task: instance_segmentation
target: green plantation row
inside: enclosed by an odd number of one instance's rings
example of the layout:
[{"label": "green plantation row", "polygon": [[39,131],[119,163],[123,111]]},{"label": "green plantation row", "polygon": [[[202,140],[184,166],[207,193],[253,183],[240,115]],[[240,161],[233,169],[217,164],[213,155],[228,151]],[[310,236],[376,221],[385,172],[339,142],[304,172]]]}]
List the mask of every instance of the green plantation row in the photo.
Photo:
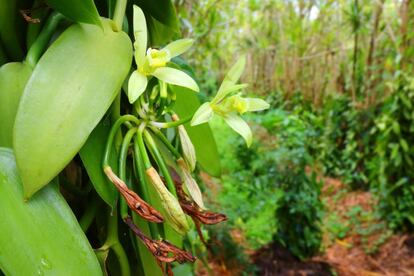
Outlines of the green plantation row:
[{"label": "green plantation row", "polygon": [[[413,229],[414,195],[413,187],[414,175],[412,171],[414,152],[412,147],[414,128],[414,78],[402,77],[395,82],[394,93],[381,104],[368,108],[356,108],[349,97],[342,95],[327,99],[322,108],[316,108],[298,93],[288,100],[276,97],[271,101],[274,108],[266,113],[249,117],[258,136],[251,149],[245,150],[237,137],[230,135],[218,121],[213,126],[223,137],[232,137],[219,139],[219,145],[228,144],[228,146],[219,146],[224,172],[222,194],[218,197],[234,227],[242,229],[250,247],[256,248],[275,241],[287,247],[292,253],[301,258],[310,257],[321,250],[322,229],[340,237],[342,230],[334,227],[346,227],[339,225],[321,225],[326,209],[320,199],[322,179],[315,176],[328,176],[340,179],[348,186],[348,190],[370,190],[378,202],[375,211],[394,232],[409,231]],[[229,148],[238,142],[239,146],[234,149]]]}]

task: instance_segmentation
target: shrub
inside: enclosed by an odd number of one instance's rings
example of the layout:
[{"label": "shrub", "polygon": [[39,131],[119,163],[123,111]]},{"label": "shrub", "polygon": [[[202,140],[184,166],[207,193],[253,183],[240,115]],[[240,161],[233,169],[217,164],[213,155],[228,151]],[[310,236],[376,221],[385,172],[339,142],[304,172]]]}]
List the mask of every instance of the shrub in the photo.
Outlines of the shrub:
[{"label": "shrub", "polygon": [[376,122],[376,131],[377,135],[376,144],[376,148],[377,157],[371,162],[371,169],[372,189],[379,199],[379,209],[384,218],[388,221],[392,229],[397,229],[412,230],[414,225],[414,191],[413,187],[414,175],[413,167],[414,163],[414,149],[408,145],[414,144],[414,77],[402,76],[394,92],[386,101],[382,110],[382,114]]}]

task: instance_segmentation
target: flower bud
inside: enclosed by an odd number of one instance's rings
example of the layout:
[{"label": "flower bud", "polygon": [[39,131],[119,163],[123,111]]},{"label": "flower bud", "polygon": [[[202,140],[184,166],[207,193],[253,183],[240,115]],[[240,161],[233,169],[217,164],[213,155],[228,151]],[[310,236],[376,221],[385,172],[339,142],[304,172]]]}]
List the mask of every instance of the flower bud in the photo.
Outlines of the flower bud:
[{"label": "flower bud", "polygon": [[[184,126],[179,124],[178,128],[178,132],[180,139],[183,156],[188,166],[191,170],[192,171],[194,171],[196,164],[196,156],[195,149],[189,136]],[[172,115],[172,120],[174,121],[178,121],[179,117],[175,114]]]},{"label": "flower bud", "polygon": [[178,201],[170,192],[166,187],[160,177],[157,171],[152,167],[148,169],[147,168],[146,173],[161,199],[162,205],[164,209],[165,213],[164,215],[168,222],[170,223],[174,230],[181,234],[185,234],[189,230],[189,226],[185,215]]},{"label": "flower bud", "polygon": [[191,171],[194,171],[196,164],[196,155],[194,147],[192,143],[184,126],[180,125],[179,127],[178,125],[178,130],[181,144],[183,155],[183,156]]},{"label": "flower bud", "polygon": [[190,195],[200,208],[205,209],[204,202],[203,204],[202,194],[200,189],[198,185],[192,176],[185,161],[181,158],[177,160],[177,164],[179,165],[180,169],[180,175]]}]

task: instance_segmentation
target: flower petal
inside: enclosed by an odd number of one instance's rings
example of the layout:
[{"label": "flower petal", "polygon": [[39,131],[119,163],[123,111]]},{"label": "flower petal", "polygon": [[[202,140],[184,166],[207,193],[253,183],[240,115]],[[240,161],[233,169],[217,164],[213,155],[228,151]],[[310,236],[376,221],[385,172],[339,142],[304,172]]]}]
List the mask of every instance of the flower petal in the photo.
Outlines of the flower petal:
[{"label": "flower petal", "polygon": [[147,45],[147,28],[145,16],[143,12],[138,6],[134,5],[133,8],[133,25],[135,41],[134,46],[135,50],[134,57],[135,55],[135,60],[137,64],[140,69],[144,66],[145,60],[145,56]]},{"label": "flower petal", "polygon": [[213,98],[214,103],[216,103],[220,100],[221,100],[225,97],[232,93],[237,91],[243,89],[248,86],[247,82],[246,84],[241,84],[231,85],[229,86],[225,89],[221,91],[219,97],[218,96],[217,97],[218,93],[214,99]]},{"label": "flower petal", "polygon": [[194,41],[193,39],[180,39],[170,43],[162,49],[164,50],[164,49],[168,50],[171,58],[178,56],[187,51],[192,45]]},{"label": "flower petal", "polygon": [[185,87],[197,92],[199,91],[199,88],[197,84],[190,76],[183,72],[177,69],[169,67],[160,67],[162,68],[157,68],[152,74],[152,75],[161,80],[167,83],[180,86]]},{"label": "flower petal", "polygon": [[194,171],[196,164],[196,155],[194,147],[190,138],[183,124],[178,126],[178,131],[180,139],[183,156],[189,167],[191,171]]},{"label": "flower petal", "polygon": [[239,79],[244,70],[246,62],[246,60],[245,56],[243,56],[239,58],[239,59],[231,68],[226,75],[215,97],[212,102],[217,102],[224,98],[229,92],[228,91],[229,87],[233,86]]},{"label": "flower petal", "polygon": [[147,86],[148,81],[146,76],[140,73],[136,70],[131,74],[131,75],[128,82],[128,97],[129,101],[131,104],[135,102],[138,98],[145,90]]},{"label": "flower petal", "polygon": [[248,124],[240,117],[235,114],[230,114],[224,117],[224,118],[226,122],[231,128],[242,136],[246,142],[247,146],[249,148],[252,142],[252,133]]},{"label": "flower petal", "polygon": [[262,99],[258,98],[243,98],[247,105],[247,110],[248,112],[259,111],[264,110],[269,108],[270,106],[267,102]]},{"label": "flower petal", "polygon": [[193,117],[191,122],[191,126],[195,126],[200,124],[208,122],[213,116],[214,114],[212,109],[210,105],[210,102],[205,102],[207,103],[202,104],[195,113]]}]

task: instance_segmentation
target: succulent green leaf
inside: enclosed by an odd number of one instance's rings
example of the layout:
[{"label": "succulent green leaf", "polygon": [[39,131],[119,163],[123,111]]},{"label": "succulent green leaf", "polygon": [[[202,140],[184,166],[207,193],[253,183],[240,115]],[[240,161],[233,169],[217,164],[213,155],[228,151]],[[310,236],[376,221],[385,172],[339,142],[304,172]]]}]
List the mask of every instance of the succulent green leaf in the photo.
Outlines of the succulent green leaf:
[{"label": "succulent green leaf", "polygon": [[[88,175],[96,191],[99,195],[111,208],[115,208],[118,196],[118,192],[114,185],[107,178],[102,169],[102,162],[110,129],[111,126],[109,121],[102,120],[95,128],[89,136],[88,139],[81,149],[79,153]],[[115,152],[113,148],[109,165],[116,171],[117,169],[117,160]]]},{"label": "succulent green leaf", "polygon": [[175,9],[173,4],[171,0],[160,0],[156,1],[146,0],[134,0],[134,3],[141,7],[145,12],[150,14],[154,18],[160,22],[164,25],[168,26],[169,28],[176,29],[178,28],[178,21]]},{"label": "succulent green leaf", "polygon": [[81,148],[94,128],[99,122],[109,107],[119,91],[128,73],[132,59],[132,49],[129,37],[124,32],[112,32],[110,20],[103,21],[104,30],[94,25],[82,24],[77,24],[70,27],[52,44],[39,61],[32,74],[27,84],[16,116],[13,145],[19,170],[22,178],[26,198],[31,196],[49,182],[65,167]]},{"label": "succulent green leaf", "polygon": [[102,25],[98,12],[93,0],[46,0],[47,4],[54,8],[56,10],[75,22],[79,22],[93,24],[100,26]]},{"label": "succulent green leaf", "polygon": [[98,261],[87,239],[70,208],[54,183],[50,185],[37,194],[28,202],[23,201],[23,188],[11,149],[0,148],[0,208],[1,212],[0,229],[0,246],[1,250],[0,259],[0,268],[7,275],[102,275]]},{"label": "succulent green leaf", "polygon": [[28,65],[18,62],[11,63],[8,63],[0,67],[0,147],[12,147],[12,139],[14,122],[21,96],[22,95],[27,82],[31,74],[32,70]]},{"label": "succulent green leaf", "polygon": [[165,46],[163,49],[167,49],[169,52],[171,58],[178,56],[187,51],[193,44],[194,40],[192,39],[180,39],[172,42]]},{"label": "succulent green leaf", "polygon": [[229,114],[223,118],[226,122],[231,128],[242,136],[246,142],[246,143],[249,148],[252,142],[252,133],[249,126],[242,118],[235,114]]},{"label": "succulent green leaf", "polygon": [[[221,171],[220,160],[215,139],[208,123],[199,125],[193,127],[188,123],[184,125],[195,149],[198,163],[204,171],[213,176],[218,177],[221,175]],[[170,88],[175,90],[177,98],[173,108],[180,118],[186,118],[193,115],[196,110],[200,107],[200,102],[197,95],[190,90],[177,86],[173,86]]]},{"label": "succulent green leaf", "polygon": [[167,83],[184,87],[188,88],[194,91],[199,92],[199,88],[197,84],[190,76],[183,72],[177,69],[169,67],[160,67],[155,70],[152,75],[161,80]]},{"label": "succulent green leaf", "polygon": [[239,58],[239,59],[231,68],[226,75],[213,101],[216,102],[220,101],[222,99],[229,93],[228,90],[231,87],[239,80],[244,70],[246,62],[246,60],[245,56],[243,56]]},{"label": "succulent green leaf", "polygon": [[128,82],[128,97],[129,101],[131,104],[135,102],[138,98],[145,90],[147,86],[148,81],[146,76],[138,71],[139,70],[135,70],[131,75]]},{"label": "succulent green leaf", "polygon": [[162,45],[166,44],[179,34],[179,30],[176,26],[172,27],[167,25],[165,25],[154,18],[144,10],[144,12],[146,16],[148,31],[148,38],[150,42],[151,45]]},{"label": "succulent green leaf", "polygon": [[210,105],[210,102],[205,102],[207,103],[204,103],[198,108],[193,117],[191,122],[191,126],[194,126],[202,124],[207,122],[212,118],[214,114],[212,109]]}]

